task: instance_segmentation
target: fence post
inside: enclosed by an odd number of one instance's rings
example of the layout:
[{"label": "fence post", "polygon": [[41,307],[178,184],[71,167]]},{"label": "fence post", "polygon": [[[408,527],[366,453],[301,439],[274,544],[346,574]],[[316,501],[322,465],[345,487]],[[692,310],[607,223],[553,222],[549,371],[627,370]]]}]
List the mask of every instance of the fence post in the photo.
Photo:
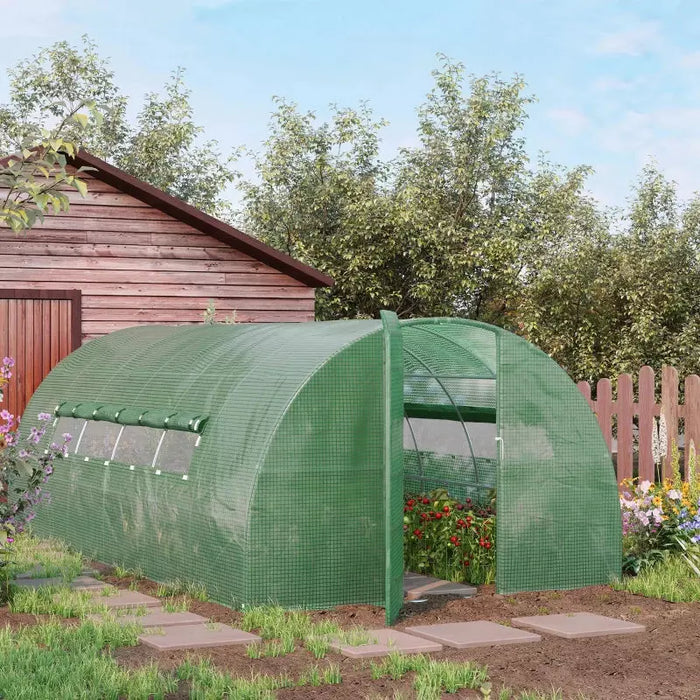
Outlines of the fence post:
[{"label": "fence post", "polygon": [[599,424],[605,441],[609,451],[612,451],[612,418],[613,414],[612,385],[610,379],[604,378],[597,382],[596,396],[597,414]]},{"label": "fence post", "polygon": [[646,480],[655,482],[655,468],[652,449],[652,435],[654,428],[654,421],[656,405],[655,400],[655,381],[653,368],[644,365],[639,371],[639,398],[638,405],[639,427],[639,477],[640,481]]},{"label": "fence post", "polygon": [[696,450],[700,448],[700,377],[694,374],[685,377],[684,443],[684,474],[686,481],[688,477],[688,462],[690,451],[689,447],[692,439],[695,446]]},{"label": "fence post", "polygon": [[591,388],[587,381],[580,381],[576,384],[578,388],[588,403],[590,408],[595,412],[595,408],[594,403],[591,398]]},{"label": "fence post", "polygon": [[633,381],[631,375],[623,374],[618,377],[617,388],[617,475],[618,483],[633,476],[633,420],[634,410]]},{"label": "fence post", "polygon": [[671,477],[672,448],[674,443],[678,446],[678,371],[673,367],[665,365],[662,368],[661,397],[661,407],[660,412],[664,419],[666,427],[667,440],[666,453],[663,460],[663,479]]}]

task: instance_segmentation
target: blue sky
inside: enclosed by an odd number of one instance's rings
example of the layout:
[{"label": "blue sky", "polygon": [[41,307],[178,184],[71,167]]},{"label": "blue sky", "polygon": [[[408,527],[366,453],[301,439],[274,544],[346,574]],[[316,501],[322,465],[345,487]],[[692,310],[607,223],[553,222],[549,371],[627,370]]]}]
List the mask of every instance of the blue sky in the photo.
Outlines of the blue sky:
[{"label": "blue sky", "polygon": [[137,108],[144,92],[159,89],[175,66],[185,66],[197,119],[226,150],[240,144],[255,148],[265,137],[273,94],[287,97],[323,116],[330,102],[349,107],[364,99],[390,123],[383,134],[386,154],[415,141],[415,110],[430,87],[438,51],[464,63],[469,71],[478,74],[496,71],[507,77],[520,72],[539,101],[530,108],[525,134],[530,154],[545,151],[551,161],[566,165],[589,164],[596,172],[589,182],[590,192],[607,204],[624,204],[630,185],[646,160],[652,156],[676,183],[683,198],[700,189],[700,4],[695,0],[630,1],[600,0],[305,0],[75,0],[0,0],[3,20],[0,33],[3,44],[0,96],[6,92],[5,68],[58,38],[77,42],[84,32],[97,42],[102,55],[110,57],[120,85]]}]

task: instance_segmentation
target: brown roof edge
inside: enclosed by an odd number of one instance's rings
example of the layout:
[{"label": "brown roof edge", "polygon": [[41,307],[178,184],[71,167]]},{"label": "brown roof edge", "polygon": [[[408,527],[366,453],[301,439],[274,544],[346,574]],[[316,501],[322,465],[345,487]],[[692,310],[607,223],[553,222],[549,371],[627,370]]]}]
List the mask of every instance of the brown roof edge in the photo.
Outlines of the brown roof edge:
[{"label": "brown roof edge", "polygon": [[132,176],[85,151],[81,150],[72,161],[73,165],[95,168],[90,175],[125,192],[146,203],[237,249],[258,259],[302,282],[312,287],[332,286],[334,282],[332,278],[317,270],[273,248],[227,224],[164,192]]}]

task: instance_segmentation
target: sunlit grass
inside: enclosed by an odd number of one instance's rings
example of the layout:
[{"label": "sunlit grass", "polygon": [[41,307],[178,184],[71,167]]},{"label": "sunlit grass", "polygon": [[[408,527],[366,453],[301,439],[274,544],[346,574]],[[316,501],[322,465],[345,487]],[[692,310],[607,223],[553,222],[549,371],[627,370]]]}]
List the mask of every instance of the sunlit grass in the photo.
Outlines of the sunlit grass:
[{"label": "sunlit grass", "polygon": [[177,681],[163,674],[153,665],[134,671],[123,670],[103,649],[136,645],[140,628],[107,620],[99,622],[85,621],[78,626],[65,626],[57,620],[12,632],[7,629],[0,631],[0,655],[2,659],[2,672],[0,676],[0,696],[25,700],[46,700],[48,691],[52,700],[67,700],[105,697],[138,699],[161,698],[177,689]]},{"label": "sunlit grass", "polygon": [[700,601],[700,578],[691,568],[682,556],[678,555],[668,557],[657,563],[642,570],[636,577],[625,577],[620,581],[616,581],[611,584],[614,589],[626,591],[647,597],[658,598],[674,602],[695,602]]},{"label": "sunlit grass", "polygon": [[454,693],[463,688],[479,690],[488,683],[488,671],[487,667],[468,662],[464,663],[458,663],[446,661],[437,661],[422,655],[408,656],[397,653],[391,653],[384,661],[379,664],[372,662],[371,667],[372,678],[376,680],[385,676],[398,680],[411,671],[415,672],[413,687],[416,692],[416,700],[439,700],[444,692]]},{"label": "sunlit grass", "polygon": [[41,587],[36,589],[30,588],[18,588],[14,590],[8,606],[12,613],[46,614],[67,618],[74,617],[84,617],[90,614],[107,612],[106,606],[100,603],[100,596],[94,596],[87,592],[67,588]]},{"label": "sunlit grass", "polygon": [[21,574],[29,573],[31,578],[60,578],[64,581],[69,581],[80,575],[83,569],[83,559],[81,554],[72,550],[59,540],[55,539],[38,539],[28,534],[22,534],[15,539],[4,574],[9,578],[14,578]]}]

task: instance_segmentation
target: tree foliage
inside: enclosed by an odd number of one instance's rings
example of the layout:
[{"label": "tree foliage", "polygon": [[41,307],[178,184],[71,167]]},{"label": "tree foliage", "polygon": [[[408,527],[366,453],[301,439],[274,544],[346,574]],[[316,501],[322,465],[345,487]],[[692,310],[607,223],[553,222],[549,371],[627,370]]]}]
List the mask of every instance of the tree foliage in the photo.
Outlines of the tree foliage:
[{"label": "tree foliage", "polygon": [[0,107],[0,141],[5,153],[12,152],[11,143],[26,141],[29,135],[41,129],[49,130],[64,119],[70,106],[77,103],[93,105],[102,116],[100,120],[92,120],[76,129],[76,125],[67,125],[66,140],[80,143],[85,149],[159,188],[209,213],[224,218],[231,213],[223,191],[235,178],[231,157],[222,157],[215,141],[201,141],[202,128],[196,124],[182,70],[176,70],[164,87],[164,94],[153,92],[147,94],[134,124],[127,119],[128,100],[118,87],[108,61],[100,56],[94,43],[84,36],[82,47],[75,47],[66,42],[58,42],[10,69],[10,91],[8,103]]},{"label": "tree foliage", "polygon": [[459,315],[495,323],[527,337],[551,355],[576,379],[592,379],[638,369],[641,364],[673,363],[683,372],[700,371],[700,279],[698,265],[700,198],[679,206],[674,187],[651,164],[643,171],[627,211],[605,210],[585,192],[588,167],[562,169],[541,159],[533,165],[526,153],[522,130],[531,99],[520,76],[506,82],[496,75],[467,76],[462,66],[443,58],[425,103],[418,109],[417,144],[387,161],[380,156],[382,122],[365,104],[356,110],[335,108],[326,122],[286,101],[278,99],[268,138],[254,160],[255,177],[242,183],[245,226],[265,241],[326,272],[336,279],[335,287],[318,292],[318,318],[375,317],[383,307],[405,316]]}]

